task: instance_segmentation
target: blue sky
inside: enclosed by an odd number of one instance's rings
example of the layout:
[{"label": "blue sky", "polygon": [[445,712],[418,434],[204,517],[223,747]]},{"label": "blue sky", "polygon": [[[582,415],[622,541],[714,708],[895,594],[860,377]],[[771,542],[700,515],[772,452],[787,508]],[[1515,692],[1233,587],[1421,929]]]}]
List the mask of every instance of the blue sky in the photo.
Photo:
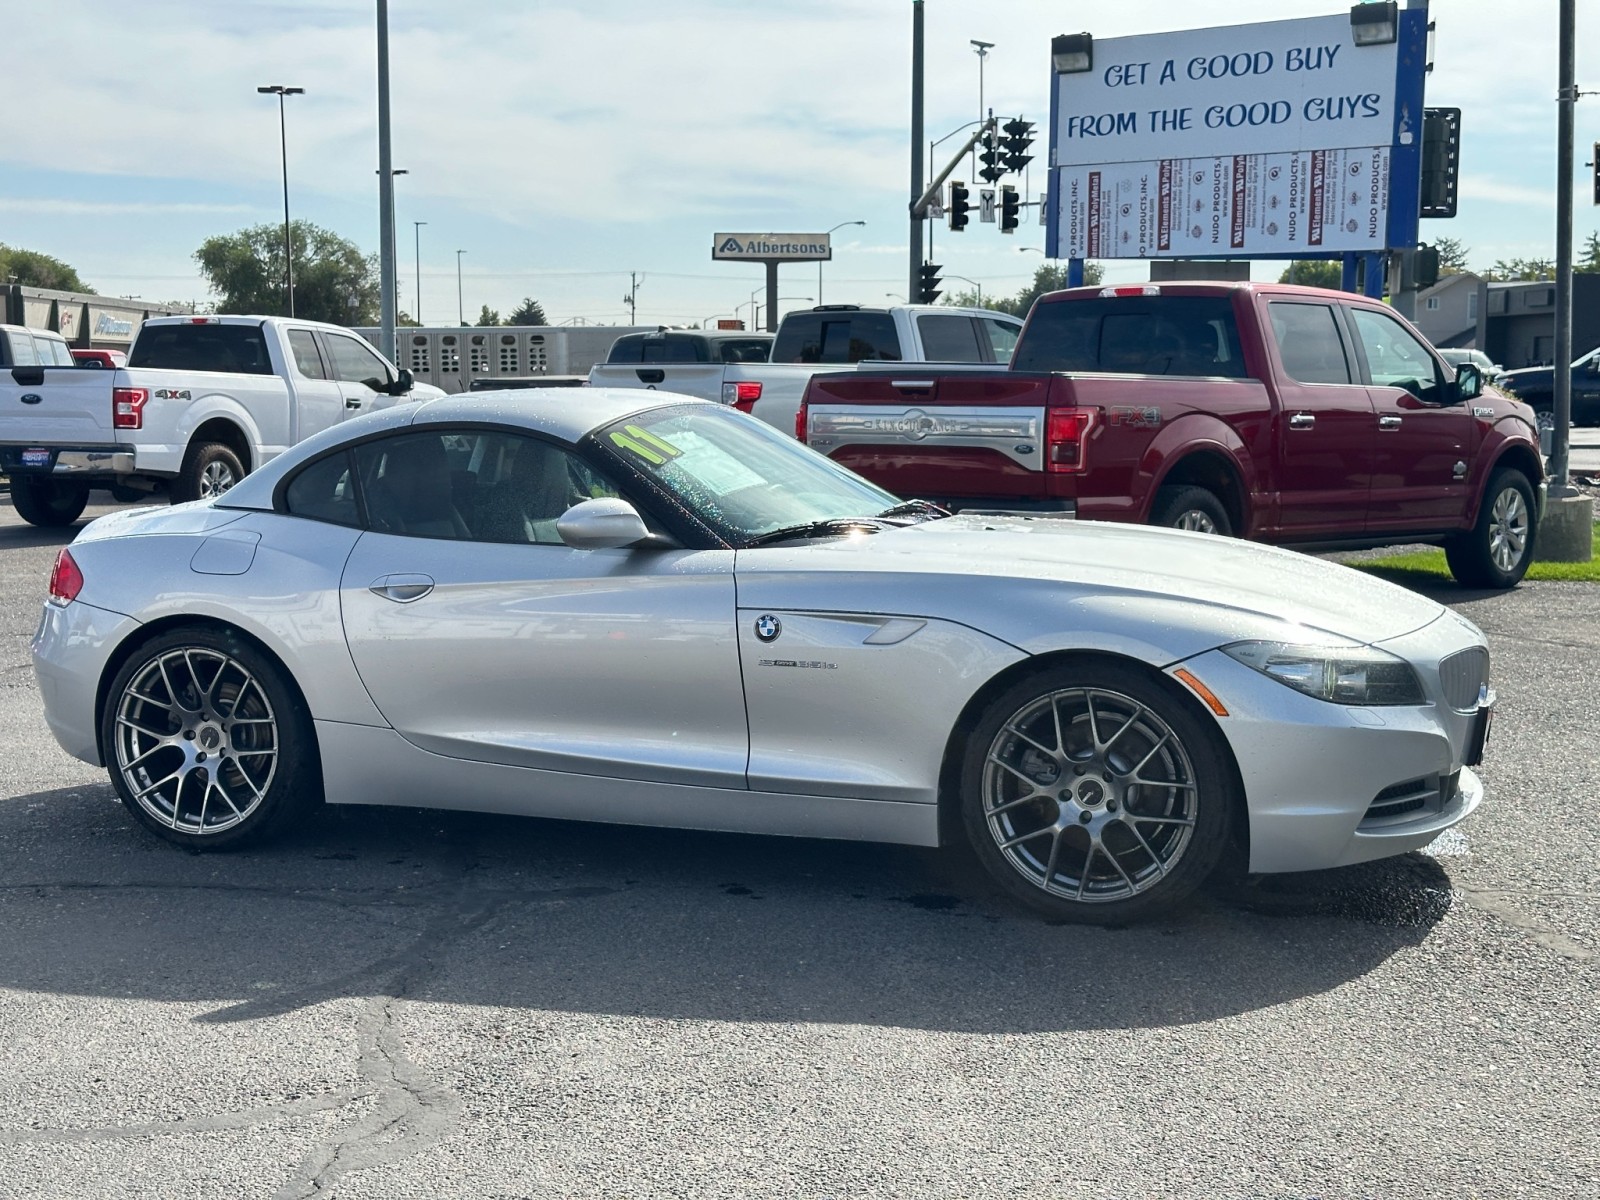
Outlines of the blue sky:
[{"label": "blue sky", "polygon": [[[685,325],[730,312],[762,284],[758,267],[711,262],[713,231],[818,231],[848,220],[823,271],[823,301],[877,303],[906,290],[910,0],[811,0],[782,4],[704,0],[390,0],[395,167],[403,306],[416,310],[415,220],[421,227],[421,315],[429,325],[456,319],[458,248],[466,316],[535,296],[553,320],[623,321],[629,271],[640,273],[639,320]],[[292,215],[329,227],[371,252],[377,248],[375,4],[372,0],[0,0],[11,121],[0,139],[0,241],[62,257],[99,291],[160,301],[208,298],[191,256],[205,237],[283,218],[277,101],[254,89],[275,82],[306,88],[287,109]],[[1503,0],[1435,0],[1436,62],[1426,100],[1465,110],[1461,216],[1423,224],[1424,237],[1454,236],[1471,248],[1472,263],[1554,255],[1556,0],[1519,0],[1514,25]],[[927,134],[935,138],[978,115],[978,62],[968,39],[995,42],[983,72],[986,104],[1047,124],[1050,35],[1087,27],[1098,39],[1184,28],[1220,6],[1153,0],[1089,6],[1022,0],[927,0]],[[937,228],[934,259],[993,293],[1013,293],[1032,278],[1044,229],[1028,222],[1011,238],[976,222],[958,236]],[[1232,0],[1225,23],[1338,13],[1349,5],[1316,0]],[[785,308],[815,301],[818,268],[796,263],[780,275]],[[1600,0],[1579,0],[1579,85],[1600,83],[1580,53],[1600,24]],[[1600,133],[1600,99],[1578,105],[1578,164]],[[1600,227],[1580,165],[1576,236]],[[1118,263],[1111,279],[1144,279],[1145,263]]]}]

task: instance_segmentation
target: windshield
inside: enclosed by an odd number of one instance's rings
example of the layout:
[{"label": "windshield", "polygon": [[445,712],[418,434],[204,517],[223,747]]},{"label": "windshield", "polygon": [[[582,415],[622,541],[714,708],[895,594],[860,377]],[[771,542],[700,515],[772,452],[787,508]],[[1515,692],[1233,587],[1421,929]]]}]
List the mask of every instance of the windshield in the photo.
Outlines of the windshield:
[{"label": "windshield", "polygon": [[754,418],[710,405],[662,408],[635,415],[601,429],[593,437],[607,451],[650,478],[725,539],[738,546],[781,528],[853,517],[871,517],[895,505],[897,498]]}]

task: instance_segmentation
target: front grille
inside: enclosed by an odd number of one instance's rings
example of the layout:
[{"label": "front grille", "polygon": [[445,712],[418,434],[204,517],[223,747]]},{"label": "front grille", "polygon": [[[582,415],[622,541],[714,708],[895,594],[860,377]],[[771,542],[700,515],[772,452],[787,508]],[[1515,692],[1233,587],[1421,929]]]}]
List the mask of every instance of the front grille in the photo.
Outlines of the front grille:
[{"label": "front grille", "polygon": [[1446,657],[1440,664],[1440,676],[1443,692],[1448,704],[1457,711],[1471,711],[1477,707],[1482,690],[1490,679],[1490,663],[1488,651],[1481,647],[1472,647]]},{"label": "front grille", "polygon": [[1403,781],[1384,788],[1374,797],[1361,823],[1363,827],[1395,823],[1409,816],[1440,812],[1448,806],[1454,797],[1459,781],[1459,772],[1442,775],[1432,775]]}]

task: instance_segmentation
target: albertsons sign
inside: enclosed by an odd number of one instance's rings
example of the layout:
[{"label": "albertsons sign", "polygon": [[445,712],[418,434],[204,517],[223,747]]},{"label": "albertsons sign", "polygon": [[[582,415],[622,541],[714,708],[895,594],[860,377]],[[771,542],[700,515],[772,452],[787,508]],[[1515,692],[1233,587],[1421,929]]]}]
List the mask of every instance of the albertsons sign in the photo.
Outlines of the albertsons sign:
[{"label": "albertsons sign", "polygon": [[1277,256],[1375,250],[1415,244],[1427,14],[1401,10],[1395,42],[1356,46],[1349,14],[1094,41],[1090,71],[1054,75],[1049,253],[1058,257],[1119,258]]},{"label": "albertsons sign", "polygon": [[831,260],[830,234],[825,233],[715,233],[713,243],[713,260],[776,261],[804,261]]}]

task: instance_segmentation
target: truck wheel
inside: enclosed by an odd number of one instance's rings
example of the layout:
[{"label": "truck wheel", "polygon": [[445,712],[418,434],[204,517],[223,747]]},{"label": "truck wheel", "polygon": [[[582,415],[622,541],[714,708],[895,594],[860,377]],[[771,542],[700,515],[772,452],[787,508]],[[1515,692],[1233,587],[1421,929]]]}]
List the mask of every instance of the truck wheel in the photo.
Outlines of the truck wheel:
[{"label": "truck wheel", "polygon": [[37,527],[52,528],[70,525],[80,517],[87,504],[89,489],[87,484],[67,482],[53,479],[22,476],[11,478],[12,502],[18,514],[27,522]]},{"label": "truck wheel", "polygon": [[1171,485],[1159,489],[1151,513],[1150,524],[1159,526],[1229,536],[1233,533],[1230,517],[1220,501],[1210,490],[1197,486]]},{"label": "truck wheel", "polygon": [[1477,520],[1472,530],[1456,537],[1446,544],[1447,563],[1456,580],[1465,587],[1503,589],[1513,587],[1522,579],[1533,559],[1537,531],[1536,527],[1533,489],[1523,474],[1513,469],[1504,469],[1494,473],[1482,497]]},{"label": "truck wheel", "polygon": [[191,444],[186,454],[180,472],[172,487],[172,503],[178,503],[215,497],[231,489],[246,473],[237,454],[225,444],[213,442]]}]

